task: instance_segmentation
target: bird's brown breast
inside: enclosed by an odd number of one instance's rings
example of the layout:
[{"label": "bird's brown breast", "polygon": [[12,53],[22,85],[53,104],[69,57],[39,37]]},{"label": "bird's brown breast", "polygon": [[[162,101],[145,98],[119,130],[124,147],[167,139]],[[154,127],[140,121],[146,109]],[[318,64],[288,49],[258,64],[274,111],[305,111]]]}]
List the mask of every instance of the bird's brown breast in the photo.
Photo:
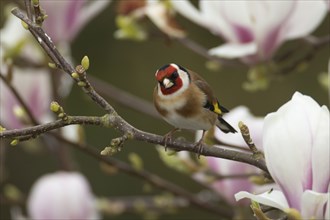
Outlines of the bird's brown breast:
[{"label": "bird's brown breast", "polygon": [[202,106],[205,101],[205,95],[202,93],[201,93],[199,89],[192,85],[191,84],[190,88],[185,91],[182,95],[182,97],[186,100],[184,105],[180,108],[177,109],[176,112],[184,117],[193,117],[198,114],[200,113],[201,109]]}]

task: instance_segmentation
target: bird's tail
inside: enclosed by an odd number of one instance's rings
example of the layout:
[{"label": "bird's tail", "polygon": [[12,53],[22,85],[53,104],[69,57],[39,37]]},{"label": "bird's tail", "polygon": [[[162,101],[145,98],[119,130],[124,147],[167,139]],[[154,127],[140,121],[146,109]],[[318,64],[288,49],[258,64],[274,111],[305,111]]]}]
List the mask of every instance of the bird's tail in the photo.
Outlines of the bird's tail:
[{"label": "bird's tail", "polygon": [[230,133],[228,132],[234,133],[238,132],[227,122],[220,116],[219,115],[218,120],[217,127],[225,133]]}]

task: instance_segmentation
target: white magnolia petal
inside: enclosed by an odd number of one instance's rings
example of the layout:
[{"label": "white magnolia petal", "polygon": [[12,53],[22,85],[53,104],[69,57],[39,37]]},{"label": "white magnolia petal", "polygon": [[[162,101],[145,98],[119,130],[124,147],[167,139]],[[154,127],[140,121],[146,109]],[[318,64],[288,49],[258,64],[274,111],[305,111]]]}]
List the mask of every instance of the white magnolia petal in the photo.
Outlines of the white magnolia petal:
[{"label": "white magnolia petal", "polygon": [[[221,0],[218,2],[222,2],[221,7],[222,8],[221,12],[223,17],[228,20],[228,22],[232,25],[237,25],[247,27],[251,27],[252,22],[250,13],[247,6],[250,2],[251,1],[233,1]],[[203,1],[206,2],[208,1]]]},{"label": "white magnolia petal", "polygon": [[[8,16],[5,23],[3,27],[0,31],[1,38],[0,39],[0,47],[4,49],[4,50],[9,49],[15,46],[20,42],[24,40],[30,36],[29,32],[24,29],[19,19],[18,19],[14,16]],[[3,54],[3,53],[0,54],[2,60]]]},{"label": "white magnolia petal", "polygon": [[198,10],[188,1],[183,1],[171,0],[171,4],[175,10],[187,18],[200,25],[206,27],[208,27],[208,24],[206,20]]},{"label": "white magnolia petal", "polygon": [[313,185],[312,189],[317,192],[326,192],[328,188],[328,185],[330,181],[330,164],[329,160],[330,150],[329,133],[330,135],[329,123],[330,125],[329,116],[329,109],[325,106],[321,107],[323,108],[319,108],[319,112],[316,113],[319,115],[318,121],[318,125],[315,131],[315,134],[313,140],[312,159],[313,181]]},{"label": "white magnolia petal", "polygon": [[286,39],[290,39],[302,37],[307,35],[314,31],[322,21],[326,15],[327,11],[327,8],[323,1],[305,1],[301,0],[296,2],[295,9],[292,13],[285,25],[286,26],[284,31]]},{"label": "white magnolia petal", "polygon": [[289,206],[286,199],[284,195],[281,191],[275,190],[271,191],[273,192],[267,192],[257,195],[249,193],[250,192],[243,191],[236,193],[235,196],[236,201],[238,201],[242,199],[247,198],[257,202],[268,206],[277,208],[283,211],[284,211],[289,208]]},{"label": "white magnolia petal", "polygon": [[61,41],[71,41],[74,36],[77,32],[77,22],[78,22],[77,18],[80,11],[83,6],[85,0],[81,1],[51,1],[42,0],[40,3],[47,13],[48,17],[45,21],[43,26],[46,32],[56,44]]},{"label": "white magnolia petal", "polygon": [[330,193],[319,193],[309,190],[308,190],[303,193],[302,200],[301,211],[302,217],[306,218],[307,219],[324,219],[327,217],[325,209],[329,204]]},{"label": "white magnolia petal", "polygon": [[304,189],[311,187],[312,181],[312,173],[310,161],[312,137],[310,131],[310,125],[308,120],[306,120],[306,113],[303,105],[296,99],[302,94],[296,93],[292,99],[281,107],[277,112],[269,114],[265,117],[263,143],[266,162],[270,172],[276,183],[279,184],[289,203],[292,208],[300,209],[300,198]]},{"label": "white magnolia petal", "polygon": [[228,21],[228,16],[225,15],[225,12],[224,7],[226,6],[225,1],[199,1],[200,9],[202,15],[205,21],[204,27],[208,28],[213,34],[222,36],[228,40],[229,41],[234,42],[238,42],[237,37],[235,32],[231,25]]},{"label": "white magnolia petal", "polygon": [[312,180],[313,178],[312,185],[307,189],[312,189],[318,192],[326,192],[330,178],[329,145],[329,111],[326,106],[320,107],[318,103],[315,100],[308,96],[303,95],[297,92],[293,96],[292,100],[299,103],[301,109],[305,111],[306,116],[306,120],[309,124],[309,129],[312,136],[312,141],[310,144],[311,150]]},{"label": "white magnolia petal", "polygon": [[230,59],[239,58],[251,55],[256,54],[257,50],[257,45],[253,42],[249,43],[243,44],[236,44],[230,43],[224,44],[218,47],[213,48],[209,50],[209,54],[212,55],[216,56]]},{"label": "white magnolia petal", "polygon": [[68,125],[70,126],[66,126],[61,129],[61,132],[63,136],[64,137],[68,140],[72,141],[73,142],[80,142],[82,137],[81,136],[81,129],[82,129],[81,125]]}]

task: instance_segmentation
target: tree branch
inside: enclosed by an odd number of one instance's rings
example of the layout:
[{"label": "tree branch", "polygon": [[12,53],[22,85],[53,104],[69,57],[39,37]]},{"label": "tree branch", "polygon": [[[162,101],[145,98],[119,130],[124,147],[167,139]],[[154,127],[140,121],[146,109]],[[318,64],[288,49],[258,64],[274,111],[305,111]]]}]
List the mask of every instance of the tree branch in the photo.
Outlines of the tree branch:
[{"label": "tree branch", "polygon": [[[11,131],[4,131],[0,133],[0,138],[4,138],[15,137],[23,135],[30,135],[39,131],[39,134],[71,124],[88,124],[101,125],[107,127],[111,127],[125,135],[133,139],[150,143],[164,145],[164,140],[162,136],[157,135],[145,132],[135,128],[118,115],[111,105],[101,96],[93,88],[86,79],[88,83],[87,86],[82,87],[83,91],[96,103],[105,110],[109,114],[106,114],[107,121],[102,121],[100,117],[70,116],[69,120],[64,121],[62,120],[58,120],[54,122],[29,128],[19,129]],[[43,30],[42,28],[35,24],[29,19],[17,8],[12,10],[13,14],[25,22],[28,26],[32,34],[57,66],[63,70],[71,76],[76,70],[63,57],[58,51],[48,36]],[[218,157],[233,160],[250,164],[258,167],[268,173],[268,172],[264,159],[257,159],[253,158],[253,154],[249,153],[238,152],[233,150],[225,149],[217,147],[209,147],[204,144],[201,155]],[[174,140],[174,141],[167,142],[167,146],[179,151],[184,150],[198,153],[194,143]],[[74,78],[77,83],[79,80]]]}]

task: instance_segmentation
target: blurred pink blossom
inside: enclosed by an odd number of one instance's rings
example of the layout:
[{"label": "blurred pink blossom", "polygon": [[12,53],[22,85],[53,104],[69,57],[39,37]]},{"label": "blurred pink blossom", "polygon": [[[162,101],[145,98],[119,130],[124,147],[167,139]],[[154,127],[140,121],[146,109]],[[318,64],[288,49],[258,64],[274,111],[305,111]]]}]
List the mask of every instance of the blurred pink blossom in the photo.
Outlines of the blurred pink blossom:
[{"label": "blurred pink blossom", "polygon": [[45,9],[46,13],[48,16],[43,25],[43,27],[45,30],[55,43],[71,42],[77,35],[85,25],[107,7],[111,0],[99,0],[95,1],[81,0],[56,0],[52,1],[46,0],[41,0],[40,3],[42,8]]},{"label": "blurred pink blossom", "polygon": [[[25,68],[24,70],[18,68],[14,68],[14,72],[12,82],[12,84],[16,89],[19,94],[25,102],[33,115],[39,121],[44,123],[49,121],[52,119],[53,115],[49,109],[49,105],[51,101],[50,80],[50,76],[46,70],[42,69],[38,70],[38,69]],[[13,129],[20,128],[24,127],[24,123],[21,118],[18,117],[17,112],[23,110],[21,105],[13,94],[8,88],[2,80],[0,82],[0,117],[2,125],[9,129]]]},{"label": "blurred pink blossom", "polygon": [[325,106],[320,107],[320,105],[310,97],[297,92],[293,96],[291,100],[278,109],[279,110],[266,116],[264,126],[263,144],[266,162],[268,168],[272,177],[279,186],[281,191],[274,190],[272,193],[267,192],[260,195],[256,195],[245,192],[241,192],[235,195],[237,200],[244,198],[249,198],[258,202],[281,209],[286,212],[288,208],[293,208],[301,212],[303,219],[324,219],[329,216],[330,165],[329,158],[330,149],[329,142],[329,122],[329,109]]},{"label": "blurred pink blossom", "polygon": [[[262,146],[263,127],[264,119],[263,117],[257,117],[251,114],[248,108],[244,106],[239,106],[230,110],[230,112],[224,115],[224,119],[230,123],[237,131],[239,131],[238,124],[240,120],[249,127],[250,133],[252,139],[257,147],[261,150],[263,149]],[[216,129],[214,134],[217,139],[224,143],[248,148],[242,137],[239,135],[232,133],[224,134],[220,129]]]},{"label": "blurred pink blossom", "polygon": [[330,0],[324,0],[326,3],[328,9],[330,12]]},{"label": "blurred pink blossom", "polygon": [[238,1],[229,1],[225,0],[211,1],[200,1],[198,10],[190,1],[184,0],[179,1],[173,0],[171,2],[175,10],[187,18],[209,30],[214,34],[223,37],[227,43],[217,47],[213,48],[208,52],[212,55],[228,58],[243,58],[247,62],[253,63],[270,59],[278,47],[287,40],[304,37],[316,29],[326,15],[327,8],[324,1],[307,1],[303,0],[289,1],[275,1],[271,0],[259,1],[246,0]]},{"label": "blurred pink blossom", "polygon": [[79,173],[73,172],[57,172],[55,173],[45,175],[38,179],[36,183],[32,187],[27,203],[27,208],[29,216],[33,219],[47,220],[50,219],[73,219],[99,219],[100,217],[95,204],[95,199],[92,193],[88,182],[84,176]]},{"label": "blurred pink blossom", "polygon": [[[237,202],[234,197],[235,193],[243,190],[257,192],[261,192],[261,190],[267,188],[267,189],[272,188],[268,186],[262,187],[258,186],[251,182],[247,176],[243,178],[226,178],[222,180],[217,180],[211,183],[211,187],[218,193],[226,198],[226,200],[234,204]],[[257,146],[261,146],[263,119],[262,117],[256,117],[251,114],[247,107],[243,106],[240,106],[233,109],[227,114],[225,115],[225,119],[235,127],[235,129],[239,131],[237,124],[238,124],[238,121],[242,121],[249,126],[252,138]],[[219,158],[211,157],[206,157],[206,164],[209,169],[217,174],[225,176],[228,175],[235,175],[256,174],[260,171],[256,167],[246,164],[234,161]],[[247,148],[246,144],[240,135],[235,134],[231,135],[229,134],[225,134],[217,128],[215,131],[215,138],[224,143],[242,147]],[[198,181],[205,182],[208,180],[202,175],[196,175],[195,177]],[[243,201],[242,204],[246,203],[248,202]]]}]

